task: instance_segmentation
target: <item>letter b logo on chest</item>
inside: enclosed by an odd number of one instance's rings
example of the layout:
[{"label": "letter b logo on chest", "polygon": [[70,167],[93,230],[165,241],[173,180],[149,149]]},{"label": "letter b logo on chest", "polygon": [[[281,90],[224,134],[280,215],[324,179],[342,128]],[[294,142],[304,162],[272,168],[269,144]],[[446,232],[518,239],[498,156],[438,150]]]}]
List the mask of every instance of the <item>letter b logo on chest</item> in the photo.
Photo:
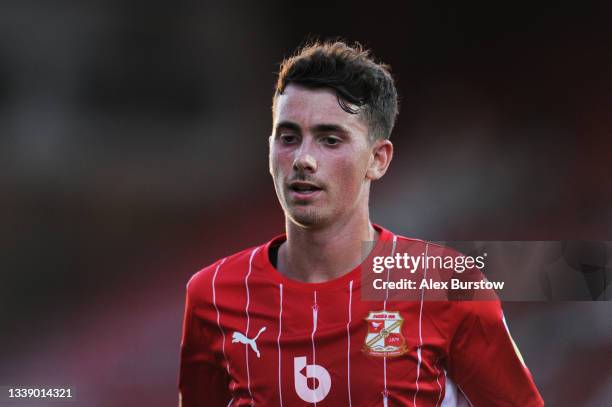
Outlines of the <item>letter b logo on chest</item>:
[{"label": "letter b logo on chest", "polygon": [[[295,389],[299,397],[305,402],[314,403],[322,401],[329,393],[331,389],[331,378],[329,372],[323,367],[319,365],[306,365],[306,356],[302,357],[294,357],[294,381]],[[314,379],[313,388],[308,387],[308,379]]]}]

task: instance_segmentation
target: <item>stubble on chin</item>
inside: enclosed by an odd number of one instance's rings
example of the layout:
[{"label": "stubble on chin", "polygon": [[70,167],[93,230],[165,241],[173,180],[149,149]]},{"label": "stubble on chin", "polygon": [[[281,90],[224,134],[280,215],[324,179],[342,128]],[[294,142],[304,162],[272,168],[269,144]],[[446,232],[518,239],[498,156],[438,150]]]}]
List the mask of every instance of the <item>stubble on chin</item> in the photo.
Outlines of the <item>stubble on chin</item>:
[{"label": "stubble on chin", "polygon": [[325,216],[321,212],[321,211],[314,208],[308,208],[298,207],[296,208],[291,208],[286,212],[286,216],[296,225],[304,228],[311,228],[316,227],[322,225],[325,221]]}]

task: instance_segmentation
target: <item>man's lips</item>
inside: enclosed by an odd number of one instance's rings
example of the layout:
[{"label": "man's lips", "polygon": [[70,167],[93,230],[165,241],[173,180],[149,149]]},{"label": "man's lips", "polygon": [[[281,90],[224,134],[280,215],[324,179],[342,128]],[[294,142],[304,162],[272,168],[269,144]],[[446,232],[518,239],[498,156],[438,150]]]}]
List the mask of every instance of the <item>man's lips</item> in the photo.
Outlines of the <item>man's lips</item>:
[{"label": "man's lips", "polygon": [[311,182],[303,181],[294,181],[289,183],[289,189],[298,192],[303,192],[320,190],[323,189],[316,184]]},{"label": "man's lips", "polygon": [[305,181],[293,181],[288,184],[288,188],[291,192],[293,196],[299,199],[305,199],[313,196],[323,189],[317,184]]}]

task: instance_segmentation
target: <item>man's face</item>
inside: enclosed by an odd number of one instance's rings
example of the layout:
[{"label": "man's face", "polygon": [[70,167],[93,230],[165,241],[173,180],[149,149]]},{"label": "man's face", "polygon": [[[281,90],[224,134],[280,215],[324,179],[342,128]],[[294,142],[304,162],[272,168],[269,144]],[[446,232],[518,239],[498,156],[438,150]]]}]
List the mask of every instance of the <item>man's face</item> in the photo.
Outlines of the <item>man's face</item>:
[{"label": "man's face", "polygon": [[276,98],[273,121],[273,132],[270,138],[270,170],[279,200],[287,217],[296,224],[303,227],[321,226],[350,215],[367,203],[371,178],[368,169],[372,162],[372,144],[369,140],[367,125],[359,115],[347,113],[340,107],[335,91],[325,88],[311,89],[291,84]]}]

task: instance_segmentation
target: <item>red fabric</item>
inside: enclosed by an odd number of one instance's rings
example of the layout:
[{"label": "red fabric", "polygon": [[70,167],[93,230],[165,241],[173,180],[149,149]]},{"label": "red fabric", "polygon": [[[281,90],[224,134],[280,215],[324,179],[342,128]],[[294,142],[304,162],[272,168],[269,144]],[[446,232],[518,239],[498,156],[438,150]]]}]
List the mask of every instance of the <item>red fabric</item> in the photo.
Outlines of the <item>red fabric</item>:
[{"label": "red fabric", "polygon": [[[500,304],[496,301],[474,302],[426,301],[421,305],[419,301],[387,302],[386,311],[398,311],[403,319],[401,334],[390,334],[385,340],[385,346],[401,346],[404,340],[407,351],[399,356],[385,358],[368,354],[365,337],[382,329],[365,320],[370,313],[383,310],[383,302],[360,301],[360,267],[343,276],[328,282],[312,284],[287,279],[271,265],[268,255],[269,245],[281,243],[285,236],[279,236],[267,244],[241,252],[219,261],[195,274],[188,284],[181,354],[179,385],[183,407],[204,407],[231,406],[296,406],[313,405],[322,406],[353,406],[382,406],[386,372],[386,392],[389,406],[412,406],[415,399],[418,406],[439,406],[445,395],[446,372],[475,406],[539,406],[543,404],[529,372],[520,362],[503,323]],[[390,255],[393,234],[377,226],[381,237],[370,255]],[[399,237],[396,252],[406,243],[417,254],[422,252],[426,243]],[[349,324],[349,300],[351,283],[352,293]],[[330,388],[325,389],[327,377]]]}]

